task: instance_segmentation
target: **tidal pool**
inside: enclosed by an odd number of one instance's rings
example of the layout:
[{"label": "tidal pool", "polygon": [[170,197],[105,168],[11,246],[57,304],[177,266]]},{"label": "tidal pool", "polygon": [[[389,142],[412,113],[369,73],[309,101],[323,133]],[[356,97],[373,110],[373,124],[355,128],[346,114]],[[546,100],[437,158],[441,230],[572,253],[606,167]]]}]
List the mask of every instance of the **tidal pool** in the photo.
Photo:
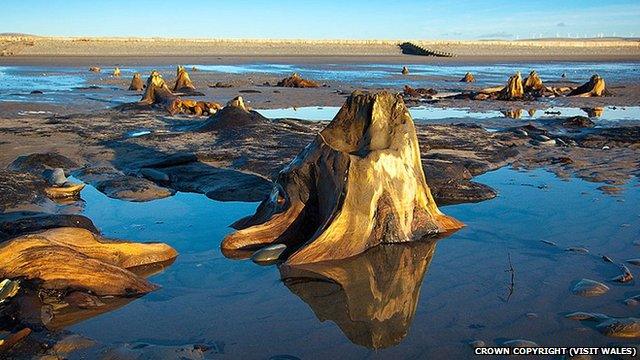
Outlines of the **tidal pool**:
[{"label": "tidal pool", "polygon": [[[168,198],[145,203],[134,203],[111,199],[89,186],[81,193],[85,203],[83,212],[108,236],[139,241],[163,241],[175,247],[180,255],[174,264],[149,279],[162,288],[123,307],[73,325],[68,330],[108,343],[134,342],[167,345],[205,344],[216,348],[218,358],[267,359],[285,355],[292,359],[363,358],[468,358],[472,352],[466,342],[480,338],[490,345],[521,337],[546,346],[604,346],[613,342],[629,342],[605,337],[587,325],[562,317],[572,311],[594,311],[616,316],[632,316],[638,312],[621,301],[640,292],[635,283],[622,285],[607,281],[619,273],[616,265],[602,261],[601,254],[618,261],[640,256],[640,248],[632,244],[640,238],[640,185],[636,179],[615,196],[606,195],[597,189],[601,185],[577,179],[562,180],[543,170],[524,172],[504,168],[475,178],[499,190],[498,198],[480,203],[444,206],[442,210],[467,224],[465,228],[439,241],[376,248],[353,259],[302,272],[257,265],[248,260],[229,260],[220,253],[219,245],[234,220],[253,213],[258,203],[217,202],[198,194],[180,193]],[[583,277],[605,282],[612,288],[607,294],[593,299],[572,295],[569,288]],[[563,250],[571,245],[588,247],[590,254],[579,254]],[[515,285],[510,295],[509,256],[515,273]],[[551,246],[540,240],[554,241],[559,246]],[[637,275],[637,267],[630,268]]]},{"label": "tidal pool", "polygon": [[[426,123],[449,122],[455,120],[468,121],[513,118],[524,120],[537,120],[554,119],[559,117],[586,116],[598,121],[597,125],[604,125],[622,122],[640,121],[640,106],[609,106],[595,109],[591,108],[553,107],[538,110],[533,107],[526,109],[506,109],[502,111],[493,110],[483,111],[475,111],[465,108],[446,108],[427,106],[417,106],[408,108],[415,122],[420,123]],[[330,120],[336,115],[341,107],[306,107],[270,109],[255,109],[265,117],[276,119],[281,118],[289,118],[314,121]],[[509,126],[514,126],[511,121]]]}]

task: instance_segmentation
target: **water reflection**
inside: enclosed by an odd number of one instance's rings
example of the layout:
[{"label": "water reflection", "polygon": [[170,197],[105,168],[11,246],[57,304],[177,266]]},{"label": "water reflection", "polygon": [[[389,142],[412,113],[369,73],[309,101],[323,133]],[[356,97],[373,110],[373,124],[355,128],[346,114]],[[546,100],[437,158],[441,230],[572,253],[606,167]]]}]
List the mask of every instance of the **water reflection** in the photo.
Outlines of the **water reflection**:
[{"label": "water reflection", "polygon": [[594,108],[582,108],[583,111],[587,113],[588,117],[592,118],[595,117],[600,117],[603,115],[604,111],[604,107],[596,107]]},{"label": "water reflection", "polygon": [[523,109],[519,108],[518,109],[514,109],[502,110],[501,112],[505,117],[513,119],[520,119],[522,116]]},{"label": "water reflection", "polygon": [[415,313],[423,278],[431,262],[436,244],[435,239],[404,244],[381,245],[353,258],[338,261],[310,264],[293,268],[286,266],[280,266],[281,277],[288,288],[310,306],[320,321],[330,320],[337,324],[351,342],[372,349],[380,349],[399,344],[407,334]]}]

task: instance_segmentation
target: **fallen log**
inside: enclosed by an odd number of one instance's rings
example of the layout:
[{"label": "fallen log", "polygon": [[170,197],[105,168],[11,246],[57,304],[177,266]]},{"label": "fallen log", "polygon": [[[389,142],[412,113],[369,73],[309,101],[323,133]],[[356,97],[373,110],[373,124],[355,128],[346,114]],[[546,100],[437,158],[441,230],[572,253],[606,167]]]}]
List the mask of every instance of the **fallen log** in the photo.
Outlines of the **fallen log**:
[{"label": "fallen log", "polygon": [[171,261],[177,256],[176,251],[167,245],[159,243],[142,244],[138,243],[108,241],[82,228],[57,228],[22,236],[4,242],[0,247],[0,278],[23,279],[34,282],[44,289],[63,291],[70,289],[84,290],[100,296],[132,296],[147,293],[156,289],[155,285],[127,270],[136,267]]}]

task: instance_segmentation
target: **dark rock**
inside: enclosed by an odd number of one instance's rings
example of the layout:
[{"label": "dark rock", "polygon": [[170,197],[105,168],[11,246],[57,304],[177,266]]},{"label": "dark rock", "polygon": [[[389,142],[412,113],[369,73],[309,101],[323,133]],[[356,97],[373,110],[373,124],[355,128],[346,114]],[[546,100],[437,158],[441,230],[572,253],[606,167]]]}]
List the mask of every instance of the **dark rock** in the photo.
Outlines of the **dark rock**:
[{"label": "dark rock", "polygon": [[83,228],[95,233],[99,233],[99,231],[89,218],[81,215],[61,214],[55,214],[31,212],[10,212],[8,213],[0,214],[0,242],[5,240],[25,234],[47,229],[61,227],[74,227]]},{"label": "dark rock", "polygon": [[609,291],[609,287],[602,283],[593,280],[587,279],[582,279],[572,288],[572,292],[577,295],[588,297],[592,297],[602,295]]},{"label": "dark rock", "polygon": [[66,157],[57,153],[35,153],[33,154],[20,156],[10,164],[8,168],[15,171],[28,172],[40,175],[46,168],[53,168],[74,169],[78,167],[78,164]]},{"label": "dark rock", "polygon": [[587,117],[581,116],[573,116],[575,117],[570,117],[566,119],[562,122],[563,126],[567,127],[576,128],[590,128],[594,126],[595,126],[595,124],[592,120]]}]

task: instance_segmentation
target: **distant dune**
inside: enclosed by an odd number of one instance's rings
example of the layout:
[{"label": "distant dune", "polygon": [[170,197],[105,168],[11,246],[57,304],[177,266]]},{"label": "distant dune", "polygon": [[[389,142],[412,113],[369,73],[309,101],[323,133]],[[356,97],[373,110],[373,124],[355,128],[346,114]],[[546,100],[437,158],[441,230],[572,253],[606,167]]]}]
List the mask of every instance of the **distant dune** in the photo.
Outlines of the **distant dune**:
[{"label": "distant dune", "polygon": [[[24,34],[9,34],[0,35],[0,51],[3,56],[39,57],[46,56],[89,56],[93,57],[110,56],[298,56],[397,56],[401,54],[397,44],[408,40],[309,40],[295,39],[289,40],[269,39],[188,39],[147,38],[41,37]],[[511,41],[499,40],[478,40],[474,41],[452,40],[409,40],[431,50],[452,53],[460,57],[506,57],[551,58],[558,57],[593,58],[614,56],[640,60],[640,41],[636,39],[609,38],[579,39],[560,39],[555,38]]]}]

